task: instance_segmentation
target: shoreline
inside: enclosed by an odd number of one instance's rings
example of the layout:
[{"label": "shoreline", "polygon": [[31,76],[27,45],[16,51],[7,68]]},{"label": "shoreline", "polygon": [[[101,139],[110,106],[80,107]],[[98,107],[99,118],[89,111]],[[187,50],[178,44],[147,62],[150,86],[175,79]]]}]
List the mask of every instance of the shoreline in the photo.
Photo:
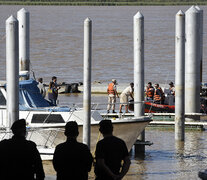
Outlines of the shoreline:
[{"label": "shoreline", "polygon": [[207,1],[196,1],[190,2],[170,1],[156,2],[158,1],[152,2],[147,2],[143,1],[139,2],[96,2],[92,1],[82,2],[63,2],[53,1],[55,2],[37,1],[0,1],[0,5],[30,5],[39,6],[37,5],[44,6],[172,6],[191,5],[207,5]]}]

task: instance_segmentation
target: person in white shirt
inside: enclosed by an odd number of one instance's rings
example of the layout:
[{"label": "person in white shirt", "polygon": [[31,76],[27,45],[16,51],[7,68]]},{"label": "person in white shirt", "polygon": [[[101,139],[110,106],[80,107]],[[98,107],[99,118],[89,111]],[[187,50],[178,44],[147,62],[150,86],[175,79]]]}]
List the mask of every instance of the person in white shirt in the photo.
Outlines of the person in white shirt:
[{"label": "person in white shirt", "polygon": [[133,100],[134,85],[134,83],[130,83],[130,86],[129,86],[123,90],[123,91],[120,96],[120,104],[119,113],[122,113],[122,107],[124,104],[125,108],[125,112],[128,113],[128,99],[130,96]]},{"label": "person in white shirt", "polygon": [[41,94],[42,94],[43,98],[45,98],[46,94],[46,90],[43,83],[43,78],[38,78],[38,85],[37,85],[39,89]]}]

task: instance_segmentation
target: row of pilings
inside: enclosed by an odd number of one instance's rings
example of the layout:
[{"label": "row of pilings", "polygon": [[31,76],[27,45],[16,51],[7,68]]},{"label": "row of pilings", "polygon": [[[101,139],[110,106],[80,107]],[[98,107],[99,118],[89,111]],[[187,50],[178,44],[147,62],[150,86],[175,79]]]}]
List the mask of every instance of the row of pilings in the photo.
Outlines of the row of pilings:
[{"label": "row of pilings", "polygon": [[[30,49],[29,51],[30,46],[29,39],[30,41],[29,34],[29,12],[23,8],[17,12],[17,20],[12,14],[6,21],[6,69],[7,91],[7,127],[11,127],[12,123],[17,120],[19,119],[19,72],[22,71],[29,72],[30,68]],[[27,75],[20,79],[28,79],[29,77],[29,73],[26,73]]]},{"label": "row of pilings", "polygon": [[[12,14],[6,21],[6,69],[7,91],[7,125],[8,131],[13,123],[19,119],[19,75],[20,71],[25,71],[27,74],[20,78],[23,80],[29,78],[30,64],[30,41],[29,32],[30,16],[29,12],[23,8],[17,12],[17,20]],[[90,147],[90,132],[91,110],[91,64],[92,58],[91,60],[92,38],[92,22],[88,17],[84,22],[84,85],[83,106],[84,110],[83,137],[83,142]]]},{"label": "row of pilings", "polygon": [[[175,21],[176,26],[175,31],[175,88],[176,92],[175,99],[175,139],[177,140],[184,141],[184,131],[185,113],[199,113],[200,109],[200,86],[202,78],[202,64],[203,34],[203,12],[198,6],[193,6],[184,13],[181,9],[176,15]],[[29,71],[30,56],[29,49],[29,12],[23,8],[17,13],[18,20],[13,16],[12,16],[6,20],[6,51],[7,71],[6,75],[7,81],[7,110],[8,126],[9,128],[14,121],[18,120],[19,114],[19,101],[18,94],[19,70],[24,71]],[[135,100],[134,116],[137,117],[144,116],[144,37],[144,17],[139,11],[134,17],[134,102]],[[92,51],[92,22],[88,17],[84,22],[84,93],[83,97],[84,117],[83,138],[83,142],[90,146],[91,97],[91,73]],[[144,133],[143,131],[141,139],[144,140]]]},{"label": "row of pilings", "polygon": [[185,114],[192,113],[200,113],[200,90],[202,78],[202,63],[203,41],[203,11],[197,6],[193,6],[184,13],[180,10],[176,15],[176,22],[175,51],[175,140],[184,141],[185,137]]},{"label": "row of pilings", "polygon": [[[200,89],[202,77],[202,63],[203,41],[203,11],[197,6],[193,6],[187,10],[185,14],[181,9],[175,16],[175,25],[176,23],[175,32],[175,141],[184,141],[185,137],[185,114],[190,113],[200,113]],[[135,83],[134,92],[134,98],[135,102],[144,102],[144,95],[143,91],[144,87],[144,17],[139,11],[134,17],[134,85]],[[135,117],[144,115],[144,108],[139,104],[135,104],[134,113]],[[143,141],[145,140],[144,131],[139,139]]]}]

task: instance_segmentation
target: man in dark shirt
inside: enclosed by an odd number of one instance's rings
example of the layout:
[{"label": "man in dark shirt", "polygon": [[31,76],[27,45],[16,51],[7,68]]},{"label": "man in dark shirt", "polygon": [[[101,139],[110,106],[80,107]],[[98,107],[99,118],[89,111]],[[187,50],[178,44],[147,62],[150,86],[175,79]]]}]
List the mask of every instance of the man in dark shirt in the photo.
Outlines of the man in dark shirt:
[{"label": "man in dark shirt", "polygon": [[53,159],[53,166],[57,173],[57,180],[87,180],[88,178],[88,172],[90,172],[92,164],[93,159],[88,147],[88,146],[82,143],[77,142],[77,137],[79,133],[78,130],[78,126],[76,122],[74,121],[70,121],[66,124],[65,129],[65,134],[67,138],[66,142],[60,144],[56,147]]},{"label": "man in dark shirt", "polygon": [[[100,131],[103,135],[104,139],[100,140],[97,144],[96,149],[96,163],[95,168],[96,180],[119,180],[123,178],[128,171],[130,166],[130,162],[129,155],[126,145],[124,141],[114,136],[113,137],[112,131],[113,133],[113,128],[112,124],[110,120],[102,120],[100,123]],[[123,165],[120,164],[123,159]]]},{"label": "man in dark shirt", "polygon": [[12,126],[11,129],[14,135],[11,139],[4,140],[0,142],[0,179],[3,180],[44,180],[45,175],[43,170],[42,161],[39,153],[34,142],[26,140],[25,138],[26,132],[26,123],[24,119],[20,119],[20,120],[15,121]]}]

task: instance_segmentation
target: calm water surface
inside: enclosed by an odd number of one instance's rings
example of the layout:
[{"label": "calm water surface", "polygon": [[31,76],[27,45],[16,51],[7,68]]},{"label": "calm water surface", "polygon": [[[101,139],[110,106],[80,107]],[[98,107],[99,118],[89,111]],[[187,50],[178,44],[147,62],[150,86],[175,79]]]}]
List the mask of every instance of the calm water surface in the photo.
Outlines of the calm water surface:
[{"label": "calm water surface", "polygon": [[[124,180],[194,180],[198,179],[198,172],[207,169],[207,139],[207,132],[192,131],[188,131],[185,133],[186,137],[184,144],[176,144],[174,141],[174,132],[157,129],[147,129],[145,135],[147,139],[155,144],[146,147],[146,151],[144,159],[134,157],[133,151],[131,157],[131,165],[128,173],[124,178]],[[46,167],[45,165],[47,174],[51,174],[56,175],[50,163]],[[94,179],[93,169],[90,173],[90,180]]]},{"label": "calm water surface", "polygon": [[[77,82],[82,81],[83,77],[83,23],[87,16],[91,18],[93,26],[93,45],[92,80],[109,81],[112,77],[117,79],[120,83],[125,82],[131,82],[133,79],[133,16],[139,11],[144,15],[145,21],[145,82],[149,81],[162,83],[166,83],[170,81],[174,81],[174,72],[175,26],[175,15],[180,9],[185,12],[190,6],[157,6],[153,7],[149,6],[133,7],[93,7],[77,6],[73,7],[69,6],[26,6],[25,8],[30,12],[31,20],[30,33],[30,45],[31,47],[30,56],[32,67],[36,74],[36,77],[43,77],[45,81],[49,81],[52,75],[56,75],[60,81],[71,82]],[[0,6],[0,73],[1,79],[5,79],[5,21],[11,14],[16,15],[16,12],[23,6]],[[207,54],[205,50],[207,46],[206,30],[207,26],[206,19],[204,18],[204,72],[207,68],[206,60]],[[202,6],[205,15],[207,6]],[[204,73],[204,81],[207,81],[207,75]]]},{"label": "calm water surface", "polygon": [[[36,77],[43,77],[45,81],[49,81],[53,75],[57,76],[59,81],[72,82],[78,82],[83,80],[83,22],[85,18],[90,17],[93,22],[93,63],[92,81],[99,80],[107,83],[112,77],[123,83],[129,82],[133,80],[133,38],[132,34],[133,30],[133,16],[139,11],[144,15],[145,21],[145,82],[149,81],[163,83],[170,81],[174,81],[174,53],[175,15],[180,9],[186,11],[189,7],[184,6],[144,7],[98,7],[44,6],[28,6],[24,7],[30,12],[31,20],[30,31],[30,44],[31,48],[30,52],[31,66],[32,70],[36,73]],[[146,129],[146,140],[154,142],[152,146],[146,148],[146,155],[143,161],[132,156],[132,164],[129,172],[125,179],[134,180],[141,179],[163,180],[198,179],[197,176],[198,171],[207,168],[206,160],[207,154],[207,147],[206,142],[207,136],[207,132],[190,131],[186,132],[186,140],[184,146],[176,145],[174,141],[174,131],[167,131]],[[16,15],[16,12],[23,6],[0,6],[0,76],[4,81],[6,72],[5,68],[5,20],[12,14]],[[59,99],[62,104],[82,103],[82,95],[74,95],[60,95]],[[206,19],[204,19],[204,53],[203,57],[204,61],[204,73],[207,67],[206,59],[207,53],[205,50],[207,46],[206,30],[207,26]],[[108,98],[101,96],[92,96],[92,103],[106,103]],[[207,76],[205,72],[203,76],[204,81],[207,81]],[[207,6],[202,7],[205,15]],[[105,109],[105,104],[100,107]]]},{"label": "calm water surface", "polygon": [[207,168],[206,160],[207,154],[206,148],[207,150],[206,141],[207,135],[206,131],[202,132],[189,132],[191,131],[186,132],[186,137],[184,145],[175,144],[174,139],[174,131],[150,130],[146,129],[146,140],[150,140],[154,143],[151,147],[146,147],[146,156],[144,160],[136,159],[132,160],[132,165],[128,174],[127,179],[138,179],[142,180],[146,179],[155,180],[164,180],[162,179],[169,180],[174,179],[179,180],[183,179],[187,180],[191,180],[199,179],[197,175],[199,171]]}]

